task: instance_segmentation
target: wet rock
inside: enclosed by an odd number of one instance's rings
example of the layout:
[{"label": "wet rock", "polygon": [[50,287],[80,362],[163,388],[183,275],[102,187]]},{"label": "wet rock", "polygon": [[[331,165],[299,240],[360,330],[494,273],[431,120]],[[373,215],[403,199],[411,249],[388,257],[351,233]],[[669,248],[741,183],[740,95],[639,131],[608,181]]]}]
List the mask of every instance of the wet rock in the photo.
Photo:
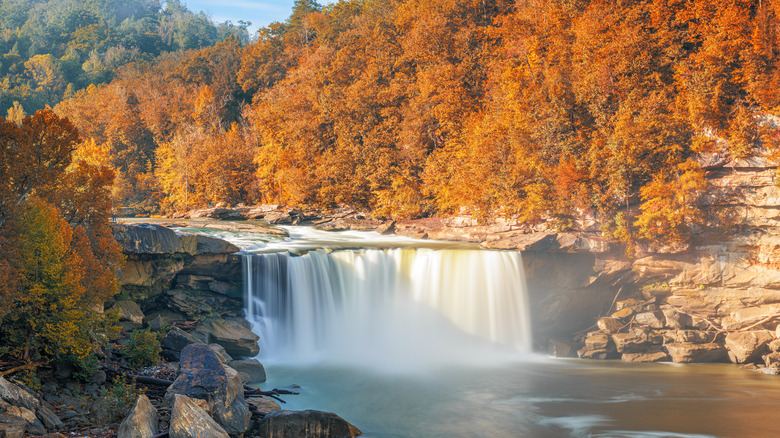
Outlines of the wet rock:
[{"label": "wet rock", "polygon": [[578,357],[584,359],[603,360],[610,359],[616,357],[614,351],[610,351],[606,349],[597,349],[591,350],[584,348],[577,351]]},{"label": "wet rock", "polygon": [[648,351],[650,352],[632,353],[625,353],[621,356],[621,360],[629,362],[641,362],[645,363],[669,361],[669,356],[666,352],[660,351]]},{"label": "wet rock", "polygon": [[204,409],[187,396],[177,394],[174,399],[169,432],[169,438],[229,438],[228,433],[216,422],[212,419]]},{"label": "wet rock", "polygon": [[257,411],[257,412],[266,413],[282,409],[278,402],[271,397],[263,396],[256,396],[247,398],[247,403],[251,406],[250,410]]},{"label": "wet rock", "polygon": [[621,330],[624,324],[618,319],[610,317],[604,317],[606,318],[601,318],[597,321],[597,325],[600,330],[605,333],[610,334],[615,333]]},{"label": "wet rock", "polygon": [[728,354],[726,348],[721,345],[714,343],[703,344],[681,343],[672,343],[663,345],[664,350],[671,356],[673,362],[681,363],[698,362],[724,362],[728,360]]},{"label": "wet rock", "polygon": [[616,347],[616,350],[620,353],[636,353],[645,351],[647,348],[645,340],[640,336],[633,333],[617,333],[612,335],[612,339]]},{"label": "wet rock", "polygon": [[301,411],[290,411],[281,410],[268,413],[262,421],[257,424],[257,435],[270,438],[301,437],[348,438],[358,436],[362,434],[359,429],[334,413],[311,410]]},{"label": "wet rock", "polygon": [[167,405],[171,403],[175,395],[185,395],[191,398],[205,400],[218,423],[231,435],[239,435],[245,432],[249,425],[251,415],[243,395],[243,385],[236,371],[228,366],[223,365],[216,353],[205,344],[192,344],[187,346],[181,351],[180,374],[174,382],[168,389],[165,397]]},{"label": "wet rock", "polygon": [[181,351],[189,344],[203,343],[199,339],[177,327],[173,327],[161,341],[162,355],[168,360],[179,360]]},{"label": "wet rock", "polygon": [[548,354],[553,357],[576,357],[576,347],[573,343],[563,340],[553,338],[548,340]]},{"label": "wet rock", "polygon": [[229,366],[233,368],[241,374],[245,374],[249,380],[243,383],[258,383],[266,381],[266,373],[263,365],[256,359],[247,359],[243,360],[234,360],[229,362]]},{"label": "wet rock", "polygon": [[666,322],[664,314],[662,311],[654,311],[652,312],[648,312],[638,313],[634,316],[634,320],[639,324],[658,329],[664,328]]},{"label": "wet rock", "polygon": [[768,343],[774,338],[773,333],[767,330],[760,331],[740,332],[733,332],[728,334],[725,339],[725,345],[728,350],[729,357],[733,363],[739,363],[754,362],[760,358],[762,354],[766,352]]},{"label": "wet rock", "polygon": [[258,336],[251,331],[247,322],[239,318],[233,318],[229,319],[213,319],[202,321],[194,330],[202,335],[206,342],[219,344],[223,346],[229,355],[236,357],[251,357],[255,356],[259,353]]},{"label": "wet rock", "polygon": [[158,415],[157,411],[152,405],[148,397],[142,394],[138,396],[136,401],[127,417],[122,421],[117,432],[117,438],[150,438],[157,434],[158,430]]}]

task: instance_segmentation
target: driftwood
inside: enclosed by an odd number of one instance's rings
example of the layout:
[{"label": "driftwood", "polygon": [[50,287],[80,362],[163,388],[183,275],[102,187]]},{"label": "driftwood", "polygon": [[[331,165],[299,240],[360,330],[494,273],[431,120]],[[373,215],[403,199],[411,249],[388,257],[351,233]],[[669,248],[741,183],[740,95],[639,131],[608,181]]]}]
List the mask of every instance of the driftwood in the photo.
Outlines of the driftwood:
[{"label": "driftwood", "polygon": [[136,382],[149,385],[162,386],[171,386],[174,382],[170,380],[157,378],[149,376],[135,375],[127,375],[136,381]]},{"label": "driftwood", "polygon": [[[282,403],[287,403],[278,397],[280,395],[296,395],[300,394],[300,386],[294,385],[284,388],[278,388],[268,391],[264,391],[259,388],[244,385],[243,387],[245,396],[266,396],[271,397]],[[135,375],[127,376],[135,380],[136,382],[148,385],[163,386],[167,387],[173,384],[174,382],[170,380],[157,378],[149,376]]]}]

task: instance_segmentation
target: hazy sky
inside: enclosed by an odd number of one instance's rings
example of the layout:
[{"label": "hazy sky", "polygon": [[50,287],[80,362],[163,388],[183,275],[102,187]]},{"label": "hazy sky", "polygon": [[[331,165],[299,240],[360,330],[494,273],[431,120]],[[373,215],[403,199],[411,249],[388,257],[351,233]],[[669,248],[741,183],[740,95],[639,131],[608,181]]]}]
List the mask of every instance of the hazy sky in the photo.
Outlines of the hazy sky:
[{"label": "hazy sky", "polygon": [[[294,0],[183,0],[182,3],[186,4],[189,9],[195,12],[202,11],[210,15],[215,24],[229,20],[236,24],[239,20],[252,21],[250,31],[254,32],[260,27],[264,27],[274,21],[285,21],[291,13]],[[335,1],[320,0],[320,4],[329,4]]]}]

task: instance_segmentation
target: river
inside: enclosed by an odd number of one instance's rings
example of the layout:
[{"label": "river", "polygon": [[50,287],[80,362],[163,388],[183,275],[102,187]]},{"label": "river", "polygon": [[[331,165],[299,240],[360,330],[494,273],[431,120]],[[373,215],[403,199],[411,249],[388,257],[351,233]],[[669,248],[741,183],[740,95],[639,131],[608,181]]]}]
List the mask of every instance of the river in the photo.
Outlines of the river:
[{"label": "river", "polygon": [[327,233],[305,228],[287,227],[291,239],[261,238],[247,233],[208,232],[231,241],[246,250],[247,313],[261,339],[261,359],[270,377],[264,388],[283,387],[293,383],[303,386],[301,395],[285,397],[284,409],[314,409],[335,412],[360,428],[366,437],[780,437],[780,424],[774,417],[780,406],[780,378],[747,371],[731,365],[634,364],[615,361],[556,360],[530,351],[530,327],[520,253],[481,250],[470,244],[424,241],[360,232]]}]

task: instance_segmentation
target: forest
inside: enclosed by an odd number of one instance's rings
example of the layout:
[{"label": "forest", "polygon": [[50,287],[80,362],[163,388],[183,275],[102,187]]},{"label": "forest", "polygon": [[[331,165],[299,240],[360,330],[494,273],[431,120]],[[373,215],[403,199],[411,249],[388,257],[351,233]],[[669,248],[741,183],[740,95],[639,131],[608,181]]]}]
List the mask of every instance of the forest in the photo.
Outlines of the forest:
[{"label": "forest", "polygon": [[[758,155],[776,158],[780,147],[780,0],[654,0],[632,1],[580,0],[344,0],[324,6],[312,0],[297,0],[289,18],[248,36],[245,23],[215,25],[176,1],[35,1],[3,0],[2,7],[0,111],[7,116],[1,127],[0,270],[5,299],[24,309],[37,295],[23,292],[56,287],[58,297],[83,300],[109,296],[117,290],[111,274],[121,259],[109,236],[107,217],[124,207],[159,215],[222,203],[230,205],[264,203],[324,209],[343,204],[379,217],[396,219],[468,214],[485,221],[500,217],[561,230],[577,229],[580,218],[595,217],[608,237],[623,241],[682,242],[709,220],[699,202],[707,183],[699,158],[709,153],[736,158]],[[50,337],[37,342],[50,354],[74,354],[84,351],[75,334],[66,329],[76,317],[40,322]],[[17,335],[18,354],[29,354],[29,331],[7,323],[32,324],[34,317],[1,314],[4,340]],[[43,257],[51,258],[45,271],[37,271]],[[85,282],[94,271],[105,282]],[[39,245],[56,237],[57,247]]]}]

